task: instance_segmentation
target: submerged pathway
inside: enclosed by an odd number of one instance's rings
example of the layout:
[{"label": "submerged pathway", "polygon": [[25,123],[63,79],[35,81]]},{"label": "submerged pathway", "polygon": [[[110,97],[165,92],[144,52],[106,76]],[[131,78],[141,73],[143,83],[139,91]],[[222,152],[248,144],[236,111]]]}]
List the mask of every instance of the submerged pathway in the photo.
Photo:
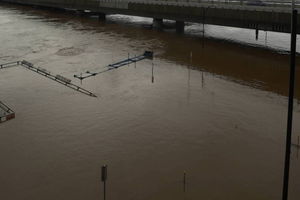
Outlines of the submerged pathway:
[{"label": "submerged pathway", "polygon": [[128,54],[128,59],[123,60],[109,65],[103,68],[99,71],[97,72],[93,72],[87,71],[83,74],[79,75],[74,75],[74,77],[79,79],[82,80],[90,77],[95,76],[99,74],[107,72],[114,69],[117,69],[124,66],[128,66],[133,63],[135,63],[141,61],[145,59],[153,59],[153,52],[151,51],[146,51],[141,55],[135,56],[131,58],[130,58]]},{"label": "submerged pathway", "polygon": [[2,69],[17,66],[21,66],[26,68],[43,76],[59,83],[74,90],[89,96],[93,97],[97,97],[95,94],[83,88],[72,83],[71,84],[71,80],[67,78],[60,75],[54,75],[50,72],[47,70],[40,67],[36,67],[31,63],[27,61],[23,60],[24,61],[9,62],[11,63],[0,64],[0,69]]}]

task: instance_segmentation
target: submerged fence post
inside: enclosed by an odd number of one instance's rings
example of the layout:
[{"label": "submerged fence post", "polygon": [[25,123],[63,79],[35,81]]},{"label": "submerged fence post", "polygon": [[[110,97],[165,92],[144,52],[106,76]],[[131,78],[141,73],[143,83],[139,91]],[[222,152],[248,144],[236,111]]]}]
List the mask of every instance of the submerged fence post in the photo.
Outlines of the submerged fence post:
[{"label": "submerged fence post", "polygon": [[287,200],[288,198],[288,193],[289,175],[290,163],[291,141],[292,130],[293,114],[293,104],[294,96],[295,74],[295,62],[296,50],[297,28],[297,17],[298,11],[293,9],[292,13],[291,28],[291,42],[290,63],[290,73],[289,94],[288,112],[287,127],[286,146],[285,159],[284,172],[283,189],[282,196],[282,200]]},{"label": "submerged fence post", "polygon": [[103,183],[104,198],[104,200],[106,200],[106,187],[107,173],[107,165],[103,165],[105,166],[102,166],[101,179]]}]

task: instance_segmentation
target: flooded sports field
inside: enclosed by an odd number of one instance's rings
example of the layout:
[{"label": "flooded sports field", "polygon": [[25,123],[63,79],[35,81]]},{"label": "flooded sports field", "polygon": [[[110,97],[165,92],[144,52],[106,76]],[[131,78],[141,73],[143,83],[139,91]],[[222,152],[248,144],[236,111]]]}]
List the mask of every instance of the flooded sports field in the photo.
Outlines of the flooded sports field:
[{"label": "flooded sports field", "polygon": [[[108,165],[107,200],[180,200],[184,199],[223,200],[270,200],[281,198],[286,128],[289,64],[289,57],[285,51],[289,49],[289,34],[260,32],[258,41],[255,40],[255,31],[251,30],[205,25],[205,39],[202,38],[202,25],[188,24],[184,35],[176,35],[172,22],[166,22],[168,28],[163,31],[152,30],[150,19],[117,15],[107,17],[106,21],[100,21],[95,17],[86,17],[63,12],[0,4],[0,63],[25,60],[51,72],[68,78],[75,84],[96,94],[97,98],[85,95],[46,78],[23,67],[18,66],[0,70],[0,99],[16,112],[16,118],[0,125],[0,199],[13,200],[94,200],[103,199],[103,185],[101,181],[101,165]],[[148,59],[80,81],[73,76],[88,71],[96,71],[107,65],[147,51],[154,51],[154,60]],[[298,200],[300,196],[300,150],[293,144],[291,159],[290,200]],[[293,143],[297,144],[300,133],[300,70],[298,66],[296,84]],[[183,192],[183,176],[186,172],[186,190]]]}]

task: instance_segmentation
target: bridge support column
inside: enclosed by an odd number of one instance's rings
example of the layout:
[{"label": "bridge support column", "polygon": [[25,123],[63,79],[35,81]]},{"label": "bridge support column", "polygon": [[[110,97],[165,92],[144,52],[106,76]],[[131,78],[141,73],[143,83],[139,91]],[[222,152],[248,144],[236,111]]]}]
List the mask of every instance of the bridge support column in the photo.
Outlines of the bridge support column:
[{"label": "bridge support column", "polygon": [[102,13],[98,13],[98,19],[101,20],[105,20],[106,18],[106,14]]},{"label": "bridge support column", "polygon": [[176,32],[179,33],[184,33],[185,22],[183,21],[176,21]]},{"label": "bridge support column", "polygon": [[163,29],[163,19],[159,18],[153,18],[153,28],[158,29]]}]

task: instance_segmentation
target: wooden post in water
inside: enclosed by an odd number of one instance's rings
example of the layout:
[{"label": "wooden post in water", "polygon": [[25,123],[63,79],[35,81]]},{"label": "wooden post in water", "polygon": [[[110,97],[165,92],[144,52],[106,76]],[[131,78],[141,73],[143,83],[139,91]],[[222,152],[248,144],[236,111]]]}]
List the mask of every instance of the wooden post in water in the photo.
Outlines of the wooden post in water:
[{"label": "wooden post in water", "polygon": [[101,179],[103,183],[104,200],[106,200],[106,187],[107,173],[107,165],[103,165],[105,166],[102,166],[101,175]]},{"label": "wooden post in water", "polygon": [[287,127],[286,146],[285,159],[284,172],[283,189],[282,196],[282,200],[288,200],[288,196],[289,174],[290,164],[291,142],[292,131],[293,113],[293,104],[294,96],[295,74],[295,62],[296,50],[297,28],[297,17],[298,11],[293,9],[292,13],[291,26],[291,42],[290,63],[290,74],[289,93],[288,112]]}]

